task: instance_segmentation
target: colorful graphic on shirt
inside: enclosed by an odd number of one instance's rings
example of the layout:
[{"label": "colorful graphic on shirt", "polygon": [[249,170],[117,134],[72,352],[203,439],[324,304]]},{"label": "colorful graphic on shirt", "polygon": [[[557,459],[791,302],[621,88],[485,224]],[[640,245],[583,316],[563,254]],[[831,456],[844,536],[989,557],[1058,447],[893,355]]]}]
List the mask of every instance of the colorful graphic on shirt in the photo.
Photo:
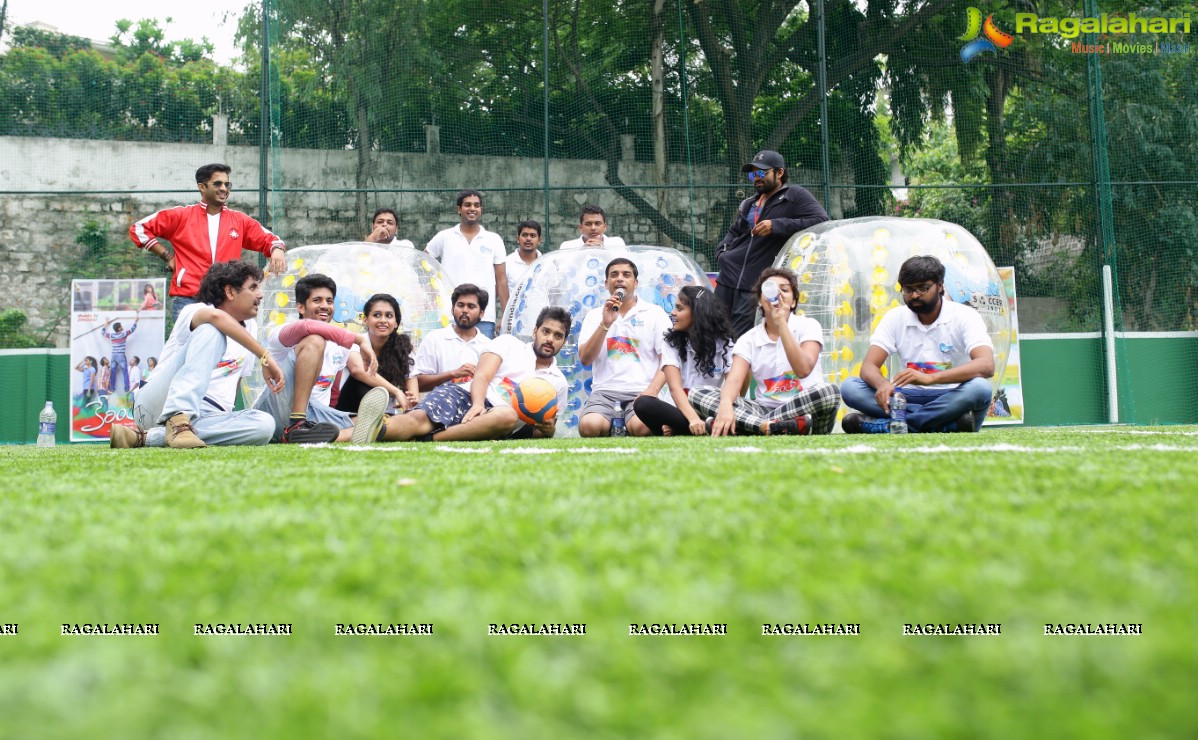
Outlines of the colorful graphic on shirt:
[{"label": "colorful graphic on shirt", "polygon": [[511,404],[512,399],[516,394],[516,388],[517,384],[509,377],[505,376],[496,386],[498,392],[505,402]]},{"label": "colorful graphic on shirt", "polygon": [[952,362],[907,362],[906,367],[921,373],[930,375],[952,368]]},{"label": "colorful graphic on shirt", "polygon": [[802,390],[802,384],[796,375],[793,372],[789,371],[773,378],[764,379],[761,384],[765,395],[776,396],[793,393]]},{"label": "colorful graphic on shirt", "polygon": [[631,360],[637,362],[641,361],[637,352],[639,340],[627,337],[609,337],[607,340],[607,358],[610,360]]},{"label": "colorful graphic on shirt", "polygon": [[236,358],[232,359],[222,358],[216,367],[214,374],[219,373],[224,376],[229,376],[239,373],[241,369],[241,365],[240,358]]},{"label": "colorful graphic on shirt", "polygon": [[318,375],[314,383],[314,390],[321,391],[330,389],[334,379],[334,375]]},{"label": "colorful graphic on shirt", "polygon": [[944,354],[952,354],[955,350],[954,346],[950,343],[946,342],[941,342],[938,346],[939,351]]}]

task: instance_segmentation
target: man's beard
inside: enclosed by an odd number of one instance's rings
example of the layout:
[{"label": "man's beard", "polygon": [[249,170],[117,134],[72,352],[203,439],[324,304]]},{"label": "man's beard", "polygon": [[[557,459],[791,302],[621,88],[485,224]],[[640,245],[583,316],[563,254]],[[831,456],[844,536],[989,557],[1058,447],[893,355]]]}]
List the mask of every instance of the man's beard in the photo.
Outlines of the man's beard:
[{"label": "man's beard", "polygon": [[466,330],[473,328],[480,321],[471,319],[470,314],[461,314],[456,321],[459,328]]},{"label": "man's beard", "polygon": [[939,308],[943,296],[937,292],[935,301],[931,303],[923,301],[916,305],[911,305],[916,301],[912,300],[906,301],[907,307],[914,313],[922,315],[933,313]]}]

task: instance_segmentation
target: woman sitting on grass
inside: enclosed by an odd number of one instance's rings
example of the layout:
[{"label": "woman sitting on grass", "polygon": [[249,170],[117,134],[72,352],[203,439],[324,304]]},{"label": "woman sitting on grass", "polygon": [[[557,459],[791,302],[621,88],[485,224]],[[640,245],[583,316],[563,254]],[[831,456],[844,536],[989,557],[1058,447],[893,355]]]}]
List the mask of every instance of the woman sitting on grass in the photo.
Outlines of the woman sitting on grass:
[{"label": "woman sitting on grass", "polygon": [[351,352],[347,362],[347,369],[350,375],[341,389],[335,408],[352,414],[357,412],[363,396],[373,387],[383,387],[393,399],[386,413],[393,414],[408,410],[419,401],[416,377],[412,373],[414,365],[412,340],[401,329],[402,317],[397,300],[392,295],[380,293],[371,296],[366,302],[363,314],[368,337],[378,359],[378,372],[374,375],[368,374],[359,352]]},{"label": "woman sitting on grass", "polygon": [[[732,365],[722,389],[698,388],[690,395],[691,402],[699,412],[710,419],[712,436],[736,434],[786,435],[827,434],[833,429],[842,397],[837,387],[825,381],[820,361],[824,331],[812,318],[795,316],[793,312],[798,291],[797,278],[791,270],[770,267],[763,270],[754,288],[765,320],[737,340],[732,351]],[[741,397],[741,392],[750,376],[756,383],[754,400]]]},{"label": "woman sitting on grass", "polygon": [[[688,395],[694,388],[709,387],[718,390],[731,365],[732,329],[725,307],[710,290],[697,286],[686,286],[680,292],[670,316],[674,326],[665,333],[665,346],[662,353],[662,366],[645,392],[634,401],[634,411],[655,436],[689,435],[705,436],[707,432],[703,419],[689,402]],[[658,396],[663,385],[670,389],[670,401],[660,400]]]}]

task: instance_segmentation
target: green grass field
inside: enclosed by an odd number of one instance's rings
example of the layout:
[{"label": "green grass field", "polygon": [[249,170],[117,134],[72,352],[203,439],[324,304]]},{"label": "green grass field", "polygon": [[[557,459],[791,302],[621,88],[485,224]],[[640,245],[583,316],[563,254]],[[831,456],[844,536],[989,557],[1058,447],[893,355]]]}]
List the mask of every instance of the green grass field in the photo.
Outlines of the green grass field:
[{"label": "green grass field", "polygon": [[[94,447],[0,447],[0,624],[19,624],[18,635],[0,635],[0,735],[15,737],[795,737],[1194,737],[1198,730],[1192,695],[1198,680],[1198,430],[1169,427],[1150,429],[988,429],[981,434],[785,439],[556,441],[448,446],[407,444],[355,450],[286,448],[112,451]],[[1002,623],[1000,637],[903,637],[904,623]],[[432,637],[334,636],[335,623],[434,623]],[[629,636],[629,623],[727,623],[727,637]],[[860,623],[859,637],[762,636],[762,623]],[[291,637],[194,636],[195,623],[292,623]],[[63,636],[63,623],[160,623],[158,637]],[[487,636],[488,623],[586,623],[586,636]],[[1044,636],[1045,623],[1142,623],[1140,636]]]}]

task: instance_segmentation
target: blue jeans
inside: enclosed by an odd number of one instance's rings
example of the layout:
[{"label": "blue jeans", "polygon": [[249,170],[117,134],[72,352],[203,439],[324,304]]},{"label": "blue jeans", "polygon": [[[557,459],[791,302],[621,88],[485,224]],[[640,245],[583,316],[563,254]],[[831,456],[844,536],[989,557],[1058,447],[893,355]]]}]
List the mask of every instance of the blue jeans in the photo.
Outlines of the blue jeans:
[{"label": "blue jeans", "polygon": [[479,332],[489,338],[494,338],[495,334],[495,322],[491,321],[480,321],[476,326]]},{"label": "blue jeans", "polygon": [[179,312],[186,306],[197,302],[197,299],[193,296],[189,297],[185,296],[172,296],[171,303],[172,318],[177,319]]},{"label": "blue jeans", "polygon": [[[939,432],[967,412],[988,409],[992,399],[992,390],[990,378],[974,378],[954,388],[937,388],[922,386],[904,386],[896,389],[907,398],[907,423],[910,432]],[[874,389],[857,376],[845,381],[840,388],[843,402],[850,408],[876,418],[884,418],[888,416],[877,402]]]}]

